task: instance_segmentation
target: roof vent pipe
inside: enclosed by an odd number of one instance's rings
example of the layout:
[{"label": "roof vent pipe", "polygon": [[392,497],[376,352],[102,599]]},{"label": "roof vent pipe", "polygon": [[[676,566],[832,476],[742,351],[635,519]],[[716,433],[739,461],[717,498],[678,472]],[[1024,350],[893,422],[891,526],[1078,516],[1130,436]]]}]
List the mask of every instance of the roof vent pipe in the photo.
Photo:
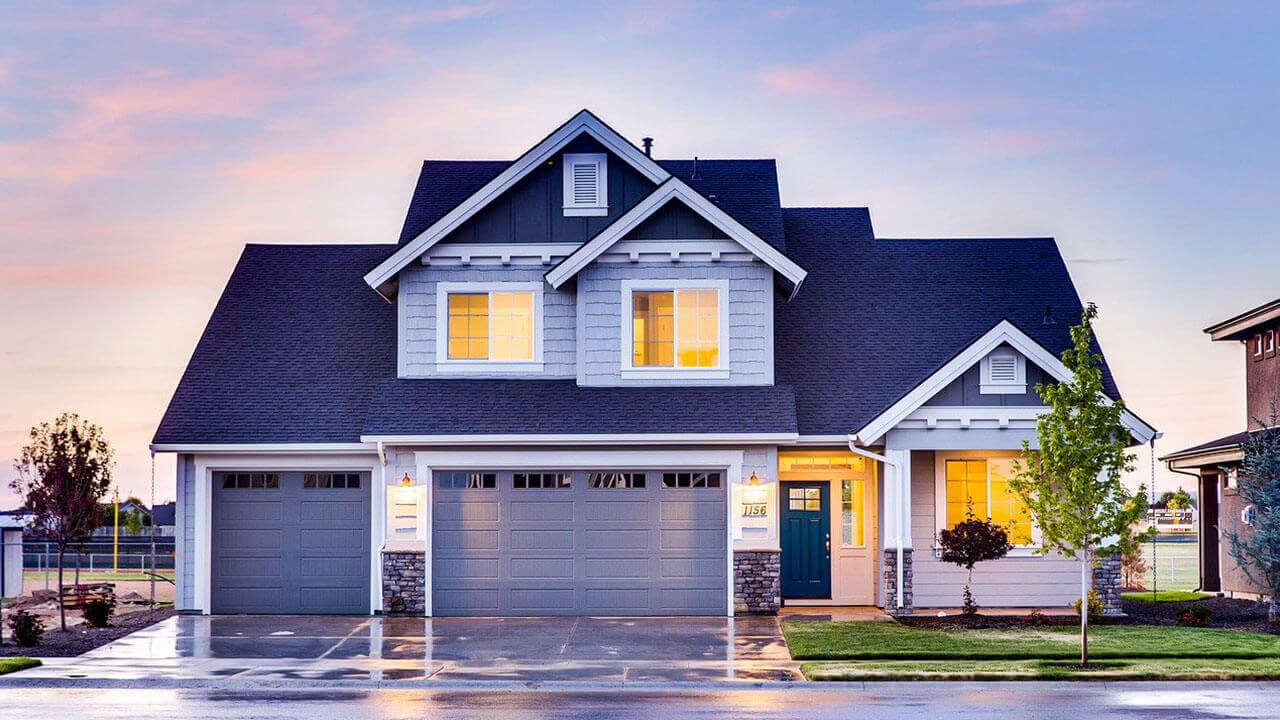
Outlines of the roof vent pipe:
[{"label": "roof vent pipe", "polygon": [[1051,305],[1046,305],[1042,322],[1045,325],[1056,325],[1057,323],[1053,313]]},{"label": "roof vent pipe", "polygon": [[651,157],[652,153],[653,139],[651,136],[642,138],[643,151],[647,157]]},{"label": "roof vent pipe", "polygon": [[698,180],[698,157],[694,155],[693,162],[693,166],[692,170],[691,179]]}]

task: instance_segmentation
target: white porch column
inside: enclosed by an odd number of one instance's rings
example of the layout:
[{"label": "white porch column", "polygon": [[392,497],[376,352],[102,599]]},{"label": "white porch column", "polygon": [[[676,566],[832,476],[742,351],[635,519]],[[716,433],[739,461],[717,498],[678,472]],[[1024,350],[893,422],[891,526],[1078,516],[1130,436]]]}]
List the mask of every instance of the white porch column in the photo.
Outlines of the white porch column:
[{"label": "white porch column", "polygon": [[911,528],[911,483],[910,450],[902,449],[890,449],[885,452],[885,456],[891,463],[885,467],[886,490],[885,501],[885,519],[886,523],[885,548],[912,549]]}]

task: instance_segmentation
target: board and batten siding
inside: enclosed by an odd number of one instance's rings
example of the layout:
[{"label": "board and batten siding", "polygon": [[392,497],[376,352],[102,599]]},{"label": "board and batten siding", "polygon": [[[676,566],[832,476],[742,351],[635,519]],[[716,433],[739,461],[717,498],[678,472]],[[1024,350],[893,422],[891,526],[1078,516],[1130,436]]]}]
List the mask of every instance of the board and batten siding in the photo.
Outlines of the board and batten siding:
[{"label": "board and batten siding", "polygon": [[[695,262],[677,264],[595,263],[582,270],[577,279],[578,288],[577,307],[580,336],[577,380],[580,386],[657,385],[770,385],[774,380],[772,341],[773,329],[773,272],[766,264],[758,262]],[[727,363],[728,379],[656,379],[630,380],[622,377],[622,283],[626,280],[727,280],[729,285]],[[722,354],[727,350],[722,338]]]},{"label": "board and batten siding", "polygon": [[[1034,388],[1037,384],[1056,382],[1055,378],[1017,352],[1020,357],[1024,357],[1026,386],[1025,392],[1008,394],[998,393],[983,394],[980,390],[981,372],[981,363],[976,363],[923,404],[930,406],[1007,406],[1012,407],[1043,406],[1043,402]],[[1001,346],[1009,348],[1007,344]]]},{"label": "board and batten siding", "polygon": [[178,454],[176,465],[176,484],[175,495],[180,511],[176,517],[175,578],[175,606],[178,611],[196,610],[194,593],[195,577],[195,553],[196,523],[195,518],[196,484],[194,480],[194,457],[188,454]]},{"label": "board and batten siding", "polygon": [[[979,563],[974,569],[972,590],[975,600],[981,607],[1061,607],[1069,605],[1079,597],[1080,565],[1078,561],[1052,555],[1011,557]],[[938,560],[933,551],[936,519],[935,453],[931,451],[913,451],[911,455],[913,603],[916,608],[957,607],[961,605],[966,572],[963,568]]]},{"label": "board and batten siding", "polygon": [[437,368],[436,330],[437,326],[437,282],[535,282],[542,283],[543,369],[541,373],[496,373],[492,375],[470,372],[464,376],[471,378],[500,377],[536,377],[544,379],[566,379],[575,377],[575,333],[576,313],[574,296],[571,289],[556,291],[542,279],[546,269],[541,266],[519,267],[435,267],[416,265],[402,272],[397,300],[401,332],[398,351],[399,376],[405,378],[439,377],[449,375]]}]

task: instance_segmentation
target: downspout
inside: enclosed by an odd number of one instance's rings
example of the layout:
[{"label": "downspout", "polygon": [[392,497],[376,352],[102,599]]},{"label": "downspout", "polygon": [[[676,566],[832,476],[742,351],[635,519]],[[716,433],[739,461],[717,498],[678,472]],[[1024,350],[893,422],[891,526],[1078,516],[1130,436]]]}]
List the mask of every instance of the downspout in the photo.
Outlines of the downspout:
[{"label": "downspout", "polygon": [[904,542],[903,523],[900,514],[903,503],[903,484],[899,464],[886,457],[857,447],[854,438],[850,437],[848,441],[848,447],[853,454],[879,462],[893,469],[894,474],[897,478],[897,497],[899,517],[895,521],[897,536],[896,541],[897,557],[896,604],[898,608],[904,607],[904,591],[903,587],[904,573],[903,565],[904,559]]},{"label": "downspout", "polygon": [[[1205,501],[1200,497],[1201,483],[1204,478],[1200,473],[1174,468],[1171,461],[1166,461],[1165,464],[1167,470],[1173,473],[1186,475],[1197,479],[1196,489],[1198,503],[1202,503]],[[1207,530],[1205,522],[1201,519],[1198,523],[1199,527],[1199,534],[1202,536]],[[1201,591],[1202,581],[1194,590]],[[1203,538],[1199,537],[1197,538],[1198,546]],[[1219,517],[1221,516],[1221,506],[1218,507]],[[1221,570],[1219,570],[1219,577],[1221,577]],[[1196,569],[1201,570],[1202,566]],[[1153,487],[1153,496],[1154,494],[1154,485]],[[1199,507],[1196,512],[1199,513]],[[1197,558],[1198,562],[1201,558]]]}]

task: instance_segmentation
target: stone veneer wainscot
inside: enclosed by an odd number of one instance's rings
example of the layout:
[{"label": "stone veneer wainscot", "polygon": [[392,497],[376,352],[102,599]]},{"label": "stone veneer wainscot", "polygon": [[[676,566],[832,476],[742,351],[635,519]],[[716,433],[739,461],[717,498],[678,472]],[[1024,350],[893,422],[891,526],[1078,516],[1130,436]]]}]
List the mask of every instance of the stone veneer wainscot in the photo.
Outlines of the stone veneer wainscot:
[{"label": "stone veneer wainscot", "polygon": [[383,605],[383,613],[390,614],[423,615],[426,610],[426,592],[425,587],[426,565],[426,556],[424,551],[393,551],[387,550],[382,553]]},{"label": "stone veneer wainscot", "polygon": [[780,550],[745,550],[733,552],[734,579],[734,612],[738,614],[777,614],[781,604],[780,587]]}]

